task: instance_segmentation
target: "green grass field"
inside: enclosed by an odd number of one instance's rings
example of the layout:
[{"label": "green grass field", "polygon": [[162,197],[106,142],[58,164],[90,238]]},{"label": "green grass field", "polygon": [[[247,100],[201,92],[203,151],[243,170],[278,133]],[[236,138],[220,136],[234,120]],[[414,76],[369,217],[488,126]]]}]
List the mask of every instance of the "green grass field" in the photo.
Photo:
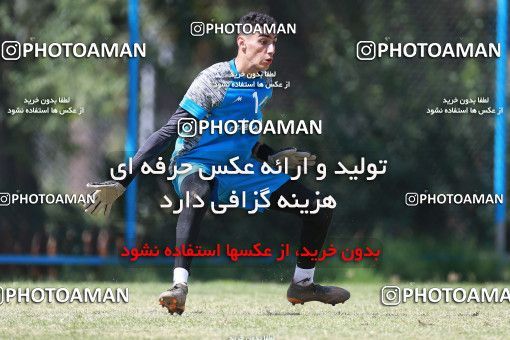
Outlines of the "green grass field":
[{"label": "green grass field", "polygon": [[[351,291],[351,299],[344,304],[333,306],[314,302],[293,306],[285,300],[287,285],[273,283],[253,283],[230,281],[215,281],[211,282],[191,282],[185,313],[181,316],[169,314],[156,303],[159,293],[169,287],[163,283],[46,282],[42,283],[18,282],[2,282],[0,287],[16,287],[119,288],[129,287],[129,304],[86,304],[66,303],[18,304],[12,303],[0,305],[0,338],[7,338],[137,338],[210,338],[227,339],[231,337],[287,339],[391,338],[508,338],[510,334],[510,310],[507,303],[499,304],[418,304],[408,303],[395,307],[385,307],[380,304],[379,291],[382,284],[343,283],[342,286]],[[463,286],[471,289],[475,285],[424,285],[416,284],[417,287],[454,287]],[[505,287],[499,284],[487,286]]]}]

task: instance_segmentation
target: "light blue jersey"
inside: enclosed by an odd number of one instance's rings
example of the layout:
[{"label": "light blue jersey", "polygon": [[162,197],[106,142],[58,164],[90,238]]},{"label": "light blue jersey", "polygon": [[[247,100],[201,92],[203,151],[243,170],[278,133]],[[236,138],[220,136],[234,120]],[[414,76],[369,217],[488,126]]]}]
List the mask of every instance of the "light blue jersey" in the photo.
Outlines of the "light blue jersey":
[{"label": "light blue jersey", "polygon": [[[215,175],[216,180],[213,192],[213,200],[218,202],[227,203],[233,189],[238,193],[245,191],[247,195],[247,209],[253,209],[254,191],[259,191],[268,188],[272,193],[290,178],[287,174],[272,175],[264,175],[260,172],[261,162],[252,157],[252,149],[261,136],[252,134],[238,126],[237,133],[233,134],[219,133],[210,129],[189,137],[179,137],[176,142],[171,164],[175,164],[179,169],[182,163],[192,163],[195,170],[202,169],[205,173],[210,174],[212,165],[229,165],[229,159],[239,156],[238,165],[242,167],[246,164],[253,164],[254,175]],[[258,77],[251,79],[240,75],[236,68],[234,60],[215,64],[201,72],[193,82],[180,103],[181,107],[200,120],[209,120],[209,126],[218,125],[225,121],[256,120],[262,121],[263,117],[262,109],[271,97],[272,93],[268,78]],[[177,193],[182,197],[180,186],[187,173],[176,178],[173,183]]]}]

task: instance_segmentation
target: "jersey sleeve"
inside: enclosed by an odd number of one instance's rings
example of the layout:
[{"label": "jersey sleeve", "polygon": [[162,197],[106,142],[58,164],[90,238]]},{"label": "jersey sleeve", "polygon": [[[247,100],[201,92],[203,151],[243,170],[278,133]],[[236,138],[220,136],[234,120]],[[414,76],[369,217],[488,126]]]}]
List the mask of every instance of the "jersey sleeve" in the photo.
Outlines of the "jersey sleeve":
[{"label": "jersey sleeve", "polygon": [[132,171],[122,180],[117,181],[125,187],[127,187],[140,172],[144,162],[149,162],[156,158],[160,154],[169,147],[172,142],[178,137],[178,123],[181,118],[193,118],[195,117],[181,107],[178,107],[174,114],[169,118],[168,122],[157,131],[153,133],[149,137],[140,148],[135,155],[132,161]]},{"label": "jersey sleeve", "polygon": [[220,77],[214,68],[208,68],[200,73],[194,80],[179,105],[185,110],[189,112],[198,119],[202,119],[212,111],[212,109],[218,105],[222,101],[224,92],[221,88]]}]

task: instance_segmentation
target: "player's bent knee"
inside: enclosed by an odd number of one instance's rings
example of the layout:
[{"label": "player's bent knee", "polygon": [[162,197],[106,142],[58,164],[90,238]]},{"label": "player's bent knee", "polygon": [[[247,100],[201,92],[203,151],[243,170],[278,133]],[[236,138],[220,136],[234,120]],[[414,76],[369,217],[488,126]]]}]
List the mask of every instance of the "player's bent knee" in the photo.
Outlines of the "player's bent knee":
[{"label": "player's bent knee", "polygon": [[190,196],[189,194],[190,200],[190,204],[195,205],[193,204],[198,204],[202,202],[210,200],[209,199],[211,194],[211,190],[209,186],[205,183],[206,185],[194,188],[190,191]]},{"label": "player's bent knee", "polygon": [[[329,225],[331,222],[333,215],[333,209],[324,207],[320,207],[317,212],[316,214],[312,215],[313,216],[324,224]],[[316,211],[319,204],[319,202],[323,199],[320,197],[312,201],[310,209],[312,211]]]},{"label": "player's bent knee", "polygon": [[181,191],[182,195],[187,196],[189,195],[190,204],[198,204],[203,202],[209,200],[211,193],[211,187],[210,183],[199,178],[198,173],[193,173],[185,178],[181,186]]}]

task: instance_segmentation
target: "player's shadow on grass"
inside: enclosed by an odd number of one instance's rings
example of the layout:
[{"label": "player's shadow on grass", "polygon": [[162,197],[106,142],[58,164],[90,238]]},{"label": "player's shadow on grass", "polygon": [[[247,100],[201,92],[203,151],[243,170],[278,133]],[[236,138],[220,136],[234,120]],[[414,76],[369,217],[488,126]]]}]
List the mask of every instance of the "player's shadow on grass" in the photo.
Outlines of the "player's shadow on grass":
[{"label": "player's shadow on grass", "polygon": [[294,315],[301,315],[301,313],[297,312],[275,312],[267,310],[265,314],[271,316],[277,316]]}]

